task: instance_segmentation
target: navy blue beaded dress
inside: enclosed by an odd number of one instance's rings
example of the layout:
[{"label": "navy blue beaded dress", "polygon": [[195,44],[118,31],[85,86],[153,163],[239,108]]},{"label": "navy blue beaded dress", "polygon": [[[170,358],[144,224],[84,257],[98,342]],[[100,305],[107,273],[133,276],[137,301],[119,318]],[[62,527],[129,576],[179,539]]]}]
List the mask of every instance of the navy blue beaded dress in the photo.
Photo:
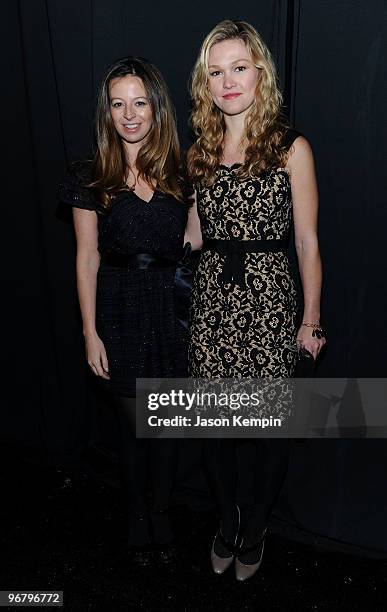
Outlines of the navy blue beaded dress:
[{"label": "navy blue beaded dress", "polygon": [[[97,200],[93,190],[85,186],[90,180],[90,164],[82,162],[73,165],[59,187],[59,197],[62,202],[71,206],[96,212],[98,219],[98,249],[101,255],[101,263],[98,271],[96,301],[96,330],[106,349],[109,366],[110,381],[98,377],[98,381],[108,392],[125,397],[134,397],[136,377],[183,377],[187,375],[187,339],[186,330],[179,320],[176,311],[177,302],[175,277],[177,264],[183,253],[183,240],[188,208],[184,203],[156,189],[151,200],[147,203],[131,191],[119,192],[108,209]],[[104,263],[104,256],[111,253],[120,256],[143,254],[143,252],[169,261],[170,265],[145,269],[131,269]]]}]

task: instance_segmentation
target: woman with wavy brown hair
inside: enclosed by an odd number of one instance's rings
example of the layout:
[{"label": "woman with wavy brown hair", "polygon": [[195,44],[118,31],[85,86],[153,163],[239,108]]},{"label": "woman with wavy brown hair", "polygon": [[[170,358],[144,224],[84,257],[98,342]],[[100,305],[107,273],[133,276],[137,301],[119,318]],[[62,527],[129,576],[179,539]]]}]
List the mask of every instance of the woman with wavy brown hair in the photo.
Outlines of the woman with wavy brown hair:
[{"label": "woman with wavy brown hair", "polygon": [[[161,561],[171,560],[173,534],[168,513],[169,499],[172,485],[175,447],[174,440],[154,440],[136,439],[135,393],[136,378],[186,376],[186,330],[178,319],[175,307],[175,276],[177,263],[182,253],[184,230],[187,218],[187,208],[183,201],[181,181],[179,177],[180,153],[173,106],[164,80],[159,71],[148,61],[134,57],[126,57],[115,62],[107,71],[100,88],[96,117],[96,151],[93,160],[73,165],[60,187],[60,199],[73,207],[73,216],[77,243],[77,281],[87,359],[90,369],[111,397],[116,408],[120,427],[120,458],[128,511],[128,544],[140,564],[148,564],[156,547]],[[151,506],[147,501],[151,492]]]},{"label": "woman with wavy brown hair", "polygon": [[[192,76],[192,124],[198,138],[188,154],[188,173],[195,189],[195,202],[190,211],[186,237],[195,249],[202,249],[194,284],[189,347],[189,367],[191,376],[198,378],[273,378],[294,376],[299,348],[308,351],[315,359],[325,342],[320,324],[321,265],[317,235],[317,191],[312,152],[307,140],[299,133],[290,129],[281,114],[281,96],[277,83],[275,67],[265,43],[253,27],[245,22],[222,21],[208,34],[203,43]],[[220,514],[220,526],[212,545],[211,558],[214,571],[220,575],[235,561],[236,578],[242,581],[252,576],[260,566],[268,520],[286,473],[289,448],[287,439],[254,439],[255,483],[253,503],[241,515],[236,497],[237,479],[235,441],[228,439],[206,441],[205,450],[208,472]],[[296,248],[304,293],[303,324],[297,325],[296,287],[290,271],[287,249],[292,220],[294,224]]]}]

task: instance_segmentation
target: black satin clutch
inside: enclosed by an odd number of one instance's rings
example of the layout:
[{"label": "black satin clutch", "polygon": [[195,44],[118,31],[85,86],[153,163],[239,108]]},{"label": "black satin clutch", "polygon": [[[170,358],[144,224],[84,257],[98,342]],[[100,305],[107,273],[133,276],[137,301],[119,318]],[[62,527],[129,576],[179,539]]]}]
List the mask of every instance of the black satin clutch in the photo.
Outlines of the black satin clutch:
[{"label": "black satin clutch", "polygon": [[313,355],[306,349],[303,347],[302,346],[299,350],[298,354],[299,360],[308,362],[309,361],[314,361]]},{"label": "black satin clutch", "polygon": [[297,354],[297,362],[295,368],[294,377],[299,378],[308,378],[313,376],[315,367],[315,361],[312,354],[305,348],[295,344],[293,349]]}]

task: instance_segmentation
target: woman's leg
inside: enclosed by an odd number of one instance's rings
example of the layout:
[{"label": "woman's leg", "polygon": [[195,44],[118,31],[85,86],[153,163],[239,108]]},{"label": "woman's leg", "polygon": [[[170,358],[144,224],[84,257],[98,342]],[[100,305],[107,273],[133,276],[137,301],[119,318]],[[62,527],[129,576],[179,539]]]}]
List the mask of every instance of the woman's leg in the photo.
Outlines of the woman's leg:
[{"label": "woman's leg", "polygon": [[176,470],[177,460],[177,440],[171,439],[150,439],[150,473],[151,471],[153,505],[152,512],[152,521],[155,541],[160,544],[167,544],[173,540],[174,534],[170,523],[169,512],[170,499]]},{"label": "woman's leg", "polygon": [[[256,452],[255,477],[255,497],[250,516],[245,527],[243,541],[243,546],[250,546],[259,541],[264,531],[274,505],[277,499],[281,489],[287,472],[289,457],[289,449],[290,441],[286,438],[264,438],[266,439],[255,439]],[[244,554],[238,556],[245,563],[254,562],[255,556],[254,552]]]},{"label": "woman's leg", "polygon": [[[218,510],[220,521],[220,527],[223,537],[230,542],[234,542],[238,532],[239,524],[239,515],[236,504],[236,491],[237,479],[235,445],[235,439],[207,439],[203,441],[204,456],[206,469],[209,479],[210,485]],[[216,537],[214,548],[216,554],[221,557],[226,557],[231,554],[224,546],[220,540]]]},{"label": "woman's leg", "polygon": [[149,440],[136,438],[136,404],[134,398],[120,397],[115,396],[114,401],[119,427],[119,458],[126,506],[129,522],[129,545],[141,545],[149,543],[148,520],[147,485],[149,481],[148,470],[148,454]]}]

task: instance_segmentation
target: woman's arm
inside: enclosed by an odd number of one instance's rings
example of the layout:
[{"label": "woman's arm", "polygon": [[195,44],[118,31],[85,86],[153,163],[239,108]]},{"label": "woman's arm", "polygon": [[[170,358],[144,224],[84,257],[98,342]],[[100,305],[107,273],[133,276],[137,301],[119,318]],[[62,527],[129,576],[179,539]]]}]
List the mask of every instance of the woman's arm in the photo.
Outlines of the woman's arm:
[{"label": "woman's arm", "polygon": [[[295,141],[287,165],[290,170],[290,176],[293,205],[293,213],[295,233],[295,243],[304,296],[304,306],[303,323],[320,323],[320,307],[322,276],[322,270],[317,233],[318,201],[317,185],[312,151],[308,141],[300,135]],[[319,352],[325,343],[325,338],[318,339],[312,336],[312,328],[301,325],[297,338],[306,349],[316,358]]]},{"label": "woman's arm", "polygon": [[[197,193],[195,189],[190,196],[190,202],[191,206],[188,213],[188,217],[186,229],[184,239],[184,244],[190,241],[192,250],[201,250],[203,244],[200,219],[198,214],[197,205]],[[189,162],[191,158],[193,151],[194,146],[191,146],[187,153],[187,164],[189,167]],[[187,180],[189,181],[188,175]]]},{"label": "woman's arm", "polygon": [[188,214],[188,219],[185,234],[184,240],[184,244],[190,241],[192,250],[199,250],[202,248],[203,242],[201,230],[201,225],[197,209],[197,203],[196,192],[193,193],[192,200],[193,202]]},{"label": "woman's arm", "polygon": [[76,269],[78,294],[83,325],[83,330],[86,346],[87,360],[93,372],[98,375],[108,379],[108,363],[105,349],[96,331],[96,299],[97,275],[100,263],[100,256],[98,250],[98,235],[97,214],[93,211],[74,208],[73,213],[74,225],[77,243]]}]

